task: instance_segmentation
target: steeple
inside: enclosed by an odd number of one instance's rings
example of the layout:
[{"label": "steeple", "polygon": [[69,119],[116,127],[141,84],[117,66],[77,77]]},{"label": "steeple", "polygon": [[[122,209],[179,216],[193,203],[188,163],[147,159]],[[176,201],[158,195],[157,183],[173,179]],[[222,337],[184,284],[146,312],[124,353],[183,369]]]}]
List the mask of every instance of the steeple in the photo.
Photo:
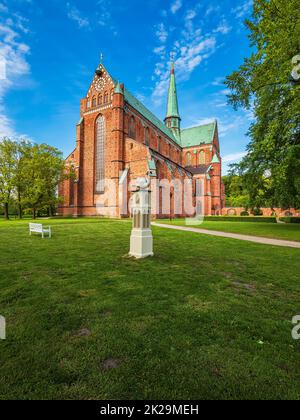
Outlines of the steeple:
[{"label": "steeple", "polygon": [[166,126],[172,130],[177,140],[180,142],[180,125],[181,119],[179,113],[177,92],[175,76],[175,67],[173,59],[171,63],[170,79],[168,96],[167,111],[165,122]]}]

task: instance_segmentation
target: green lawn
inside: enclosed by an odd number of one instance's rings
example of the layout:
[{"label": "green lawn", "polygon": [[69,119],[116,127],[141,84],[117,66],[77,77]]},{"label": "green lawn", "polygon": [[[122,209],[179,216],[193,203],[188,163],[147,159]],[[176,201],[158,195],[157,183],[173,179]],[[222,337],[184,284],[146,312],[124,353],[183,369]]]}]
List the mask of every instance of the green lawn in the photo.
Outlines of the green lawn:
[{"label": "green lawn", "polygon": [[[274,247],[190,233],[154,228],[155,246],[155,257],[140,262],[127,258],[130,230],[130,222],[79,219],[49,221],[53,226],[53,239],[29,238],[27,228],[28,222],[0,222],[0,312],[7,320],[7,341],[0,341],[0,399],[195,399],[300,399],[300,341],[291,340],[292,316],[300,314],[300,254],[298,249]],[[111,359],[114,369],[107,369],[107,359]],[[79,335],[82,329],[90,330],[90,335]]]},{"label": "green lawn", "polygon": [[[192,226],[198,228],[212,230],[241,234],[271,238],[295,241],[300,241],[300,224],[271,223],[255,222],[234,222],[220,221],[222,222],[214,221],[205,221],[201,224]],[[158,222],[182,226],[186,226],[185,219],[176,219],[172,221],[168,220],[156,220]]]}]

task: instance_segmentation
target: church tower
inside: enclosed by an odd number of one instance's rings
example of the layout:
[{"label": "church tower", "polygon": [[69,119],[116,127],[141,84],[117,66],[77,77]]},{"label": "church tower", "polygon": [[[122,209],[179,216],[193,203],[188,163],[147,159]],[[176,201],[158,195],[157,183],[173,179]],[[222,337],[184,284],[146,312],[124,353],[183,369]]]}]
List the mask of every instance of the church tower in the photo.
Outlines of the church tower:
[{"label": "church tower", "polygon": [[166,126],[172,130],[174,135],[180,144],[181,137],[180,128],[181,117],[180,119],[178,104],[177,90],[175,76],[175,68],[173,60],[171,64],[170,80],[168,96],[167,111],[166,117],[164,121]]}]

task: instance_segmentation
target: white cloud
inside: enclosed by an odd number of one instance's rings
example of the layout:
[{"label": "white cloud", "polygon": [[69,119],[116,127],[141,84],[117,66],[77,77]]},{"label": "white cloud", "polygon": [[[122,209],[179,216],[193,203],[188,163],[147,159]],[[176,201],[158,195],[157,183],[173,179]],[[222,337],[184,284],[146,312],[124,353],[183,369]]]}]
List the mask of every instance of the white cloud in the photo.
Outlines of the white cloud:
[{"label": "white cloud", "polygon": [[158,55],[160,55],[164,53],[165,53],[166,49],[165,45],[158,47],[153,50],[154,53]]},{"label": "white cloud", "polygon": [[15,136],[16,134],[13,127],[13,123],[6,114],[4,103],[4,99],[7,92],[23,82],[24,76],[30,75],[30,66],[27,60],[27,57],[30,52],[30,47],[20,40],[20,35],[17,30],[27,33],[28,32],[26,27],[20,28],[19,22],[26,23],[26,20],[19,17],[19,19],[8,19],[0,21],[0,60],[2,70],[0,80],[0,137],[9,136]]},{"label": "white cloud", "polygon": [[[200,65],[206,61],[218,48],[218,38],[222,35],[228,34],[231,29],[224,16],[222,17],[218,26],[212,32],[202,33],[203,23],[203,12],[201,3],[197,3],[193,8],[188,9],[184,12],[183,25],[180,22],[180,26],[175,28],[167,27],[162,22],[156,29],[156,35],[160,41],[160,45],[153,52],[159,56],[160,61],[156,63],[153,78],[156,82],[152,96],[152,99],[157,106],[161,102],[161,98],[166,94],[168,88],[169,72],[169,59],[167,51],[175,53],[175,62],[177,82],[188,80],[193,71]],[[207,15],[215,11],[219,10],[219,8],[207,9]],[[164,48],[160,47],[162,43]]]},{"label": "white cloud", "polygon": [[72,20],[78,24],[79,28],[86,28],[90,27],[90,23],[88,18],[82,16],[82,14],[75,6],[70,4],[71,3],[67,3],[68,14],[67,12],[67,14],[68,18]]},{"label": "white cloud", "polygon": [[6,7],[4,4],[0,3],[0,12],[5,13],[9,12],[8,11],[7,5]]},{"label": "white cloud", "polygon": [[168,32],[167,32],[164,24],[162,23],[161,23],[157,26],[156,35],[157,37],[161,43],[165,43],[167,40],[168,36]]},{"label": "white cloud", "polygon": [[16,136],[16,133],[13,127],[12,121],[8,119],[9,118],[5,115],[5,111],[1,105],[0,107],[0,141],[5,137],[9,137],[11,138]]},{"label": "white cloud", "polygon": [[[173,49],[177,57],[175,61],[176,73],[178,81],[188,80],[191,74],[194,70],[197,67],[215,51],[216,47],[216,39],[213,37],[203,37],[199,34],[187,45],[185,39],[176,42]],[[167,92],[169,79],[169,64],[166,62],[160,62],[156,64],[155,73],[158,77],[152,97],[156,103],[159,103],[158,99],[164,96]]]},{"label": "white cloud", "polygon": [[227,96],[228,95],[232,92],[231,91],[230,89],[226,89],[219,91],[219,93],[217,94]]},{"label": "white cloud", "polygon": [[174,14],[176,14],[178,10],[180,10],[182,6],[182,0],[176,0],[174,1],[176,2],[172,3],[171,8],[171,12]]},{"label": "white cloud", "polygon": [[210,14],[219,12],[220,8],[219,6],[209,6],[206,11],[205,13],[205,17],[209,16]]},{"label": "white cloud", "polygon": [[220,120],[219,129],[220,137],[225,137],[229,132],[240,129],[245,123],[245,119],[240,116],[232,117],[233,116],[225,118],[224,118]]},{"label": "white cloud", "polygon": [[217,77],[212,83],[213,86],[224,86],[225,78],[226,77]]},{"label": "white cloud", "polygon": [[197,120],[197,121],[195,125],[207,125],[215,122],[216,120],[216,118],[204,118]]},{"label": "white cloud", "polygon": [[247,154],[247,152],[238,152],[236,153],[230,154],[223,157],[222,161],[224,162],[222,163],[232,163],[237,162],[244,158]]},{"label": "white cloud", "polygon": [[218,27],[213,31],[216,33],[220,33],[224,35],[228,34],[232,29],[231,25],[230,27],[229,25],[225,19],[223,19],[220,23]]},{"label": "white cloud", "polygon": [[243,4],[237,7],[232,9],[232,13],[234,14],[236,18],[240,19],[246,16],[249,12],[253,5],[253,0],[247,0],[247,1],[243,3]]}]

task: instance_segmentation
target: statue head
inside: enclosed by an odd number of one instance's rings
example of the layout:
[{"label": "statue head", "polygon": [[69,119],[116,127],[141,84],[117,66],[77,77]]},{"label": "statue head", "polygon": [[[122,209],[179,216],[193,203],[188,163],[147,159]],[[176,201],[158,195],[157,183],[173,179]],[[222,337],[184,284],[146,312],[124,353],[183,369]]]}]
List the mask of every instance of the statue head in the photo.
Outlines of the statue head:
[{"label": "statue head", "polygon": [[145,190],[145,189],[149,188],[150,184],[150,179],[148,179],[145,177],[141,177],[137,179],[136,184],[137,188],[141,190]]}]

